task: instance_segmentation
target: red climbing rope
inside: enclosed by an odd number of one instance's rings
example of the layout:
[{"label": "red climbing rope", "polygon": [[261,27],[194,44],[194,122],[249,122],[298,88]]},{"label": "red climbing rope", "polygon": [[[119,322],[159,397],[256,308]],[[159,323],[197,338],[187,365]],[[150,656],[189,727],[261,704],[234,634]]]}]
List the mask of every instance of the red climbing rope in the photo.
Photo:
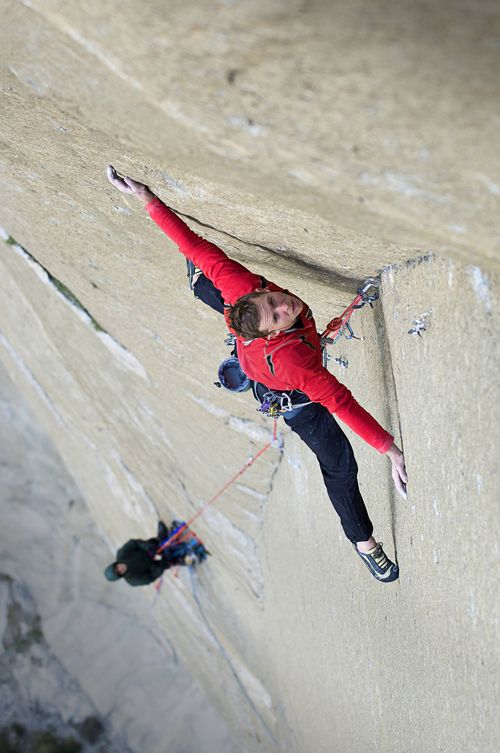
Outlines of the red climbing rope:
[{"label": "red climbing rope", "polygon": [[183,532],[199,517],[240,477],[254,464],[256,460],[264,454],[272,445],[277,436],[277,419],[274,419],[273,439],[261,448],[255,455],[250,457],[241,469],[213,496],[185,523],[160,546],[156,553],[160,553],[166,548],[182,536]]}]

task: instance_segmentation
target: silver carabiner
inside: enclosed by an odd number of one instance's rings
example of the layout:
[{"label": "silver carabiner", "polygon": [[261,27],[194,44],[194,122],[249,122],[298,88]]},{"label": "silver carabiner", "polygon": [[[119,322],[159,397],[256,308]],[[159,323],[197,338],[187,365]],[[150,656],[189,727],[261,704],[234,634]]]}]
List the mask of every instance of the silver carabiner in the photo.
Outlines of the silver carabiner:
[{"label": "silver carabiner", "polygon": [[280,397],[280,410],[283,412],[291,411],[293,409],[293,405],[291,400],[290,395],[286,394],[287,393],[282,393]]},{"label": "silver carabiner", "polygon": [[[367,278],[364,282],[363,286],[358,289],[357,293],[362,297],[362,302],[358,305],[353,308],[360,308],[367,303],[371,304],[376,300],[378,300],[379,296],[380,281],[375,278]],[[372,288],[375,290],[369,296],[367,293]]]}]

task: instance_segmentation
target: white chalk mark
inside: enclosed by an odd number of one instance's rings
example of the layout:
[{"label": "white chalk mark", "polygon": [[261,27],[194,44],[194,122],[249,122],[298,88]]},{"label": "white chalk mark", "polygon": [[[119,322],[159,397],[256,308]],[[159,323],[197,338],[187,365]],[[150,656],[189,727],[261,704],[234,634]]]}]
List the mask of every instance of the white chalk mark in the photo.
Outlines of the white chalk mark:
[{"label": "white chalk mark", "polygon": [[472,286],[477,298],[483,305],[487,313],[490,313],[492,308],[492,304],[490,292],[490,281],[488,275],[482,271],[479,267],[470,266],[468,270]]}]

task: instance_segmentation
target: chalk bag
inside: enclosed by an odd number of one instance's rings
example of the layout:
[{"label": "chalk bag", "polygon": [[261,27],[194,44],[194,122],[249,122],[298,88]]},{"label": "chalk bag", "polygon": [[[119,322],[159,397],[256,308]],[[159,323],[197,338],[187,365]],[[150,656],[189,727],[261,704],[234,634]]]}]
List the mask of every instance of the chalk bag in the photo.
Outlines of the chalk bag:
[{"label": "chalk bag", "polygon": [[219,385],[233,392],[243,392],[248,390],[251,385],[249,378],[244,373],[241,368],[238,358],[234,357],[231,357],[224,360],[221,364],[218,370]]}]

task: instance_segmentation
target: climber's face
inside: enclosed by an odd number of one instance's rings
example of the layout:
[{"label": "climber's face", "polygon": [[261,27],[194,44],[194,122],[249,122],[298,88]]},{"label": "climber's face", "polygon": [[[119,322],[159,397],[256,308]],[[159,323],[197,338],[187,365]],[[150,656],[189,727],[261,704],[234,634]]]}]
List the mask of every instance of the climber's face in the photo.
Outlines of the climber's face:
[{"label": "climber's face", "polygon": [[292,327],[298,318],[304,306],[303,302],[295,296],[285,292],[268,291],[264,289],[252,300],[259,311],[259,329],[263,332],[268,333],[268,336],[272,336]]}]

